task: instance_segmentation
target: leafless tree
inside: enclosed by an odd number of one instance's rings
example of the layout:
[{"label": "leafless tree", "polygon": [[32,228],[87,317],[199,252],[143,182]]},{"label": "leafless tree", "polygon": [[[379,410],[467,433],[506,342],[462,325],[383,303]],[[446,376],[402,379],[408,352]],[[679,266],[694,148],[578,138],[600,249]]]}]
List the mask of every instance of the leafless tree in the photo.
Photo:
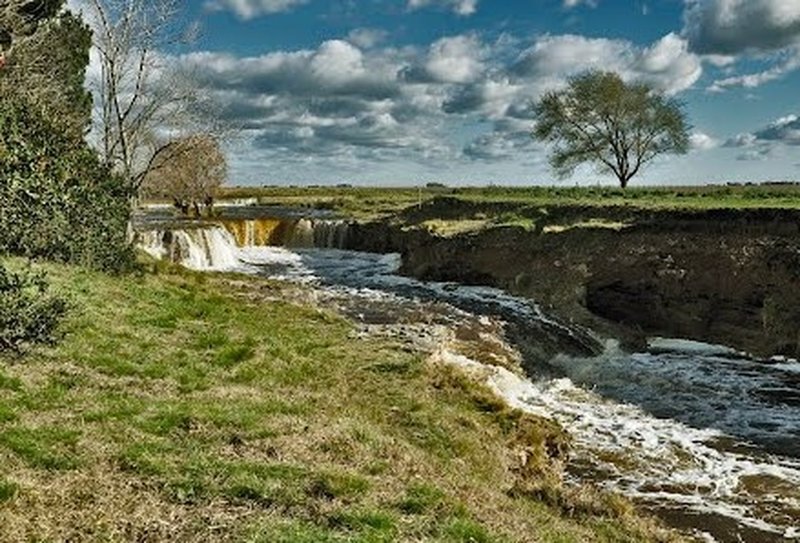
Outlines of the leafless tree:
[{"label": "leafless tree", "polygon": [[169,60],[167,51],[173,51],[188,39],[187,32],[181,25],[179,0],[88,0],[88,12],[84,14],[94,33],[94,46],[100,65],[99,81],[95,81],[96,128],[95,132],[103,159],[128,180],[134,190],[138,190],[152,168],[174,152],[175,134],[197,132],[209,127],[202,125],[209,112],[203,112],[202,99],[190,74],[180,71]]},{"label": "leafless tree", "polygon": [[144,179],[142,190],[147,197],[168,199],[182,212],[187,215],[193,211],[197,217],[201,215],[201,205],[210,211],[219,188],[225,181],[227,174],[227,164],[218,140],[209,134],[197,134],[169,141],[171,153],[157,156]]}]

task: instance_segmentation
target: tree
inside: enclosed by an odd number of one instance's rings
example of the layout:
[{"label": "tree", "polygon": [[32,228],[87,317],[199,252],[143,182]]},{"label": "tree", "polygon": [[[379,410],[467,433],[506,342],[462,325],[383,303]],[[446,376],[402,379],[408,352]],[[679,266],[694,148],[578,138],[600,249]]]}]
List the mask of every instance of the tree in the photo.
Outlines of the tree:
[{"label": "tree", "polygon": [[188,37],[178,23],[180,2],[176,0],[89,0],[85,15],[92,29],[94,46],[98,54],[101,71],[100,81],[94,82],[95,105],[98,110],[96,132],[100,154],[106,164],[126,179],[136,193],[154,164],[172,151],[172,142],[158,135],[181,124],[183,129],[188,129],[200,106],[195,84],[168,61],[166,51],[172,50]]},{"label": "tree", "polygon": [[89,61],[89,49],[91,42],[91,32],[80,19],[68,11],[62,11],[63,0],[7,0],[0,8],[0,55],[3,59],[0,74],[0,95],[24,99],[44,111],[48,118],[59,125],[57,129],[67,132],[77,141],[82,141],[91,118],[91,97],[84,87],[85,71]]},{"label": "tree", "polygon": [[170,141],[170,155],[161,154],[157,157],[144,182],[143,191],[147,196],[168,199],[186,215],[192,210],[198,217],[201,213],[201,205],[208,209],[212,206],[218,189],[224,183],[227,173],[227,163],[218,141],[211,135],[204,134],[190,136]]},{"label": "tree", "polygon": [[579,164],[596,163],[602,170],[615,174],[623,190],[642,168],[657,156],[667,153],[685,154],[689,147],[689,126],[681,103],[662,94],[645,84],[639,83],[627,84],[616,73],[591,71],[570,80],[566,90],[548,92],[536,106],[534,137],[538,140],[555,144],[550,159],[551,164],[559,176],[568,177]]},{"label": "tree", "polygon": [[84,138],[91,116],[91,101],[83,86],[91,42],[91,32],[76,16],[62,9],[63,0],[11,0],[0,5],[0,37],[5,45],[5,64],[0,71],[0,225],[0,252],[77,263],[118,272],[132,263],[132,252],[126,241],[126,229],[130,216],[130,194],[119,176],[114,176],[99,160]]}]

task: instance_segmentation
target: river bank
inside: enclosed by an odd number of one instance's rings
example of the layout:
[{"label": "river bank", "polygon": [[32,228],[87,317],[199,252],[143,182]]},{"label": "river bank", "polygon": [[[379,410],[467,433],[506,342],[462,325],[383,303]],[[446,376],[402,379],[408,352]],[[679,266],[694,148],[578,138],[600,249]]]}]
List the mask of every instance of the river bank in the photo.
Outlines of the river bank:
[{"label": "river bank", "polygon": [[[624,501],[608,498],[560,479],[569,440],[555,423],[508,407],[480,382],[437,362],[431,355],[447,327],[387,327],[352,316],[358,305],[299,282],[275,282],[250,275],[194,273],[154,262],[140,276],[112,277],[63,266],[47,265],[52,282],[73,301],[74,309],[59,347],[32,352],[22,360],[4,360],[0,376],[0,537],[3,541],[74,540],[327,542],[436,541],[448,542],[563,541],[641,541],[677,539],[631,511]],[[463,349],[483,350],[465,327],[458,340]]]},{"label": "river bank", "polygon": [[[211,269],[233,265],[251,273],[315,286],[344,300],[344,311],[358,322],[404,333],[462,320],[495,323],[494,327],[472,326],[466,337],[496,338],[494,343],[483,341],[463,355],[446,355],[448,362],[478,373],[506,403],[561,423],[579,446],[572,452],[568,473],[575,481],[588,481],[632,497],[641,508],[650,510],[691,533],[703,532],[718,541],[785,541],[800,536],[793,529],[800,498],[794,489],[800,481],[797,444],[800,433],[800,413],[792,402],[797,396],[797,368],[790,362],[767,364],[731,349],[683,341],[649,341],[639,348],[632,340],[620,350],[603,339],[615,336],[614,322],[599,331],[556,314],[553,308],[486,285],[486,278],[456,282],[423,281],[397,273],[408,263],[415,247],[485,235],[521,226],[493,225],[483,210],[465,217],[430,219],[425,206],[411,209],[403,221],[360,223],[329,217],[281,217],[267,209],[237,209],[238,219],[224,218],[204,226],[181,224],[148,232],[140,241],[151,254]],[[531,236],[546,237],[576,230],[574,212],[565,225],[564,216],[535,209],[538,220],[516,214],[503,220],[528,221],[523,230]],[[619,229],[620,216],[584,219],[592,228]],[[495,359],[497,342],[510,346],[517,356],[511,365]],[[402,250],[404,255],[341,250],[348,245],[381,251]]]},{"label": "river bank", "polygon": [[487,285],[536,300],[555,314],[621,341],[630,348],[642,348],[648,336],[678,337],[726,345],[761,357],[800,355],[800,214],[793,210],[768,209],[683,211],[591,206],[530,207],[511,203],[478,203],[441,197],[391,218],[356,225],[348,238],[347,249],[402,253],[402,272],[421,279]]}]

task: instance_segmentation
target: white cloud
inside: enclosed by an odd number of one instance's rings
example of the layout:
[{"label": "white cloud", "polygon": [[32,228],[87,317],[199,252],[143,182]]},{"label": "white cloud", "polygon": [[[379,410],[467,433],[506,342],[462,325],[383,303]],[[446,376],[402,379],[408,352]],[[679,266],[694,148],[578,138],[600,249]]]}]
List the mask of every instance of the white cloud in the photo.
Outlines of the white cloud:
[{"label": "white cloud", "polygon": [[563,5],[565,9],[571,9],[577,7],[581,5],[585,5],[593,8],[597,6],[599,0],[564,0]]},{"label": "white cloud", "polygon": [[685,21],[685,33],[693,51],[704,54],[733,55],[755,51],[772,51],[796,44],[800,41],[800,3],[796,0],[686,0]]},{"label": "white cloud", "polygon": [[475,80],[484,70],[483,58],[485,54],[482,44],[478,38],[471,36],[459,36],[440,39],[431,46],[425,68],[427,72],[434,80],[445,83],[467,83]]},{"label": "white cloud", "polygon": [[800,116],[791,114],[778,119],[764,127],[753,132],[740,134],[728,140],[724,145],[726,147],[743,149],[742,153],[736,157],[740,160],[762,160],[771,156],[778,154],[781,149],[787,146],[800,146]]},{"label": "white cloud", "polygon": [[689,88],[699,80],[703,72],[702,65],[699,57],[689,52],[687,42],[675,34],[671,33],[662,38],[650,47],[639,53],[638,60],[633,66],[632,78],[646,81],[669,94],[676,94]]},{"label": "white cloud", "polygon": [[702,74],[702,65],[699,57],[689,52],[686,41],[674,34],[668,34],[648,48],[642,49],[627,41],[601,38],[588,38],[576,35],[546,36],[542,38],[521,55],[514,69],[518,75],[533,80],[537,86],[556,87],[563,85],[568,77],[590,69],[598,69],[618,72],[626,80],[644,81],[669,94],[676,94],[689,88],[696,83]]},{"label": "white cloud", "polygon": [[382,43],[387,39],[389,34],[386,30],[373,28],[358,28],[349,32],[347,39],[349,42],[363,49],[370,49]]},{"label": "white cloud", "polygon": [[800,48],[789,51],[783,55],[784,59],[776,64],[760,72],[736,75],[716,80],[709,86],[709,91],[714,92],[722,92],[732,87],[756,88],[768,83],[782,78],[786,75],[800,68]]},{"label": "white cloud", "polygon": [[477,10],[478,0],[408,0],[408,9],[414,10],[426,7],[439,6],[451,10],[458,15],[465,16],[473,15]]},{"label": "white cloud", "polygon": [[205,4],[206,8],[215,11],[231,11],[242,19],[247,20],[266,15],[290,11],[295,8],[307,3],[310,0],[208,0]]},{"label": "white cloud", "polygon": [[339,40],[332,40],[323,43],[315,54],[310,58],[310,73],[320,80],[328,82],[334,85],[342,85],[365,76],[365,69],[362,52],[356,47],[347,42]]},{"label": "white cloud", "polygon": [[708,151],[717,148],[720,144],[718,140],[709,135],[702,132],[695,132],[690,135],[690,145],[693,150],[700,151]]}]

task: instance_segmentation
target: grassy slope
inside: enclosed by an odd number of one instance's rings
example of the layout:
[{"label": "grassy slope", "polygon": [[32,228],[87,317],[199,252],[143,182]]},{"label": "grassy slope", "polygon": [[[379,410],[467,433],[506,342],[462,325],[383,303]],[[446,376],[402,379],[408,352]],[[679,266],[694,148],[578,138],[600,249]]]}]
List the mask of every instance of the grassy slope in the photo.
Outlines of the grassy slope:
[{"label": "grassy slope", "polygon": [[338,187],[282,188],[265,187],[261,188],[235,187],[224,189],[222,198],[257,198],[265,204],[298,205],[333,209],[356,218],[371,218],[388,215],[407,207],[438,196],[452,196],[470,201],[493,202],[509,202],[532,206],[580,205],[585,206],[628,206],[645,209],[699,209],[784,208],[800,208],[800,185],[751,185],[747,186],[665,187],[630,188],[626,191],[604,187],[565,188],[531,187],[508,188],[504,187],[462,188],[342,188]]},{"label": "grassy slope", "polygon": [[[534,450],[544,426],[501,408],[478,386],[382,340],[350,339],[351,326],[335,315],[283,299],[302,299],[302,293],[268,282],[172,273],[115,278],[65,267],[49,266],[52,279],[76,304],[66,339],[58,348],[35,351],[22,360],[0,359],[0,541],[74,540],[327,542],[436,541],[464,542],[539,541],[648,541],[648,524],[624,512],[605,515],[587,512],[591,501],[564,494],[547,481],[546,470],[531,469],[521,485],[518,455],[527,438]],[[509,488],[543,488],[554,505],[548,506],[524,493],[512,498]]]}]

